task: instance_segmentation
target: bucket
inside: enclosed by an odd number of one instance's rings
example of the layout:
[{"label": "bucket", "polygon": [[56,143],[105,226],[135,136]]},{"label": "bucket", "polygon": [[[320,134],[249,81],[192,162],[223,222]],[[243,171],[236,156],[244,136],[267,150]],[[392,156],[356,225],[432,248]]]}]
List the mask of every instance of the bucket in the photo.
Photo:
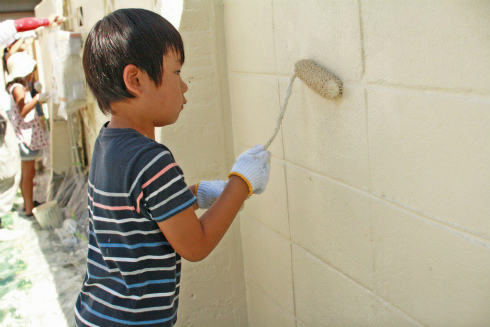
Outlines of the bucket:
[{"label": "bucket", "polygon": [[61,227],[63,222],[63,218],[60,209],[56,200],[54,200],[38,206],[33,209],[33,213],[36,219],[43,229],[53,229]]}]

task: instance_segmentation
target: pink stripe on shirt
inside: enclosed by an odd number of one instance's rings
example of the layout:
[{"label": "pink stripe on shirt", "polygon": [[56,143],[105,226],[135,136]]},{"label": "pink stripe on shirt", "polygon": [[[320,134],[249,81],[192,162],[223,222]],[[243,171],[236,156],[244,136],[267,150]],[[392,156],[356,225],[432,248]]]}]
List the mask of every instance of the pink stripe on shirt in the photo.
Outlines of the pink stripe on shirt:
[{"label": "pink stripe on shirt", "polygon": [[163,174],[170,169],[176,166],[178,166],[178,164],[174,162],[168,165],[159,172],[144,184],[143,183],[142,189],[146,187]]},{"label": "pink stripe on shirt", "polygon": [[122,210],[135,210],[134,206],[109,206],[98,203],[94,201],[92,197],[88,194],[89,199],[92,201],[93,206],[98,207],[104,209],[115,211]]},{"label": "pink stripe on shirt", "polygon": [[141,192],[137,199],[137,213],[140,213],[140,201],[143,196],[143,192]]}]

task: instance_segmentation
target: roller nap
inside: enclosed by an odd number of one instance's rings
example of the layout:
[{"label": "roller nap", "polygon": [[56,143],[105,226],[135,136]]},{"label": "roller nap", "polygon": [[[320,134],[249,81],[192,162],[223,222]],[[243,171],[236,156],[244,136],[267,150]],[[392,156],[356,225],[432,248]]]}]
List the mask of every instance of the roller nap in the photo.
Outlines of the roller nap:
[{"label": "roller nap", "polygon": [[328,99],[333,99],[342,96],[342,82],[336,77],[321,66],[310,60],[304,59],[296,62],[294,70],[297,76],[310,88],[322,96]]}]

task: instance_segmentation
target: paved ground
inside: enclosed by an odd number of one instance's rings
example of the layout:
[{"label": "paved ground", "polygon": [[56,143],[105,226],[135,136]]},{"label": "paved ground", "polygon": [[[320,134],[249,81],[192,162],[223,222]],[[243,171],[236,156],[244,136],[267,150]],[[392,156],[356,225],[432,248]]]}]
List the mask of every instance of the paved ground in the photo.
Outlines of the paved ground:
[{"label": "paved ground", "polygon": [[17,212],[13,211],[2,218],[3,227],[0,231],[0,326],[50,326],[54,327],[73,326],[73,307],[85,273],[87,245],[84,241],[72,234],[72,238],[63,242],[55,231],[42,230],[40,226],[36,221],[19,217]]}]

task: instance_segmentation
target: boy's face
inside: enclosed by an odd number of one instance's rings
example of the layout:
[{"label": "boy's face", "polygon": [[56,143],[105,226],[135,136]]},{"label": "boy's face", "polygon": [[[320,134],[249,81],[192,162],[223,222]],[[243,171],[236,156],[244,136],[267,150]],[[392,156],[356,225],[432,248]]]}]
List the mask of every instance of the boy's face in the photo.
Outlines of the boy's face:
[{"label": "boy's face", "polygon": [[150,87],[148,101],[148,107],[151,112],[148,113],[152,119],[155,127],[159,127],[172,124],[176,122],[183,107],[187,102],[184,94],[188,89],[186,83],[181,79],[180,72],[182,67],[179,55],[173,51],[170,51],[163,59],[164,74],[163,75],[162,84],[158,87],[153,83],[151,83],[152,87]]}]

